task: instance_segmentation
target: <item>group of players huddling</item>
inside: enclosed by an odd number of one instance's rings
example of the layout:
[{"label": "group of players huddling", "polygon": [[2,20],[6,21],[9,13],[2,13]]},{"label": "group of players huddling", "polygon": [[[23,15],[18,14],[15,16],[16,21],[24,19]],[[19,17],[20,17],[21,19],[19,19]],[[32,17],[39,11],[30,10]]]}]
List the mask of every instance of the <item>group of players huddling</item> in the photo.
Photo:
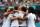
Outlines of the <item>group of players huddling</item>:
[{"label": "group of players huddling", "polygon": [[14,9],[9,7],[5,8],[4,19],[6,20],[3,20],[3,24],[2,27],[37,27],[35,25],[36,17],[34,8],[32,7],[27,8],[26,6],[21,6],[23,5],[19,6],[15,5],[17,6],[14,6]]}]

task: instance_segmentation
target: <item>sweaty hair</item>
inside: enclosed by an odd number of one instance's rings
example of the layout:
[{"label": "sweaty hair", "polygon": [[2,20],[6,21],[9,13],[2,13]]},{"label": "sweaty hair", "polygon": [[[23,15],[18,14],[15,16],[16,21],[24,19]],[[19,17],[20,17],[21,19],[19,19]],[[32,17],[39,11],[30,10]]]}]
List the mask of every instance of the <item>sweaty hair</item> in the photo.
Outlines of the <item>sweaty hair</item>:
[{"label": "sweaty hair", "polygon": [[34,13],[34,8],[33,7],[29,7],[30,13]]},{"label": "sweaty hair", "polygon": [[17,10],[18,10],[18,6],[14,6],[14,9]]},{"label": "sweaty hair", "polygon": [[26,12],[27,7],[26,9],[26,7],[22,7],[21,10],[25,12]]}]

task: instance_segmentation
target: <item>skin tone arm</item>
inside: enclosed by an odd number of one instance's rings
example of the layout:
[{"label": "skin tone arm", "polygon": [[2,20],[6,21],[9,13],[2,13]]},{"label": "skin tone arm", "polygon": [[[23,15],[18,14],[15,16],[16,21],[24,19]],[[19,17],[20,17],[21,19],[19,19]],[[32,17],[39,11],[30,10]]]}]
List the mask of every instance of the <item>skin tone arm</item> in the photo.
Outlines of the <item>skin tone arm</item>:
[{"label": "skin tone arm", "polygon": [[3,15],[6,17],[7,20],[7,16],[11,13],[7,13]]},{"label": "skin tone arm", "polygon": [[22,19],[19,15],[19,17],[11,17],[11,20],[16,19],[24,20],[23,19],[23,17]]},{"label": "skin tone arm", "polygon": [[26,20],[29,18],[25,17],[22,19]]},{"label": "skin tone arm", "polygon": [[23,17],[22,19],[20,15],[18,19],[23,20]]},{"label": "skin tone arm", "polygon": [[[24,16],[24,20],[27,20],[29,18],[25,17]],[[36,20],[35,18],[35,24],[36,22],[37,18]]]},{"label": "skin tone arm", "polygon": [[16,19],[18,19],[18,17],[11,17],[11,20]]},{"label": "skin tone arm", "polygon": [[17,10],[12,10],[15,12],[20,12]]},{"label": "skin tone arm", "polygon": [[6,16],[10,13],[6,13],[6,14],[3,15]]},{"label": "skin tone arm", "polygon": [[25,17],[23,18],[19,17],[20,20],[27,20],[29,18]]},{"label": "skin tone arm", "polygon": [[10,14],[12,12],[9,12],[7,13],[3,15],[6,16]]}]

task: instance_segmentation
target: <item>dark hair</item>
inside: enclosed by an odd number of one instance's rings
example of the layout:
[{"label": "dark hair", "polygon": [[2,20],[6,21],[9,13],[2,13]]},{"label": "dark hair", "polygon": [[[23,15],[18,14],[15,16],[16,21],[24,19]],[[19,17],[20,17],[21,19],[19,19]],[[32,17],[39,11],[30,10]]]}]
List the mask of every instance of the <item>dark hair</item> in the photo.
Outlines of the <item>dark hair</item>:
[{"label": "dark hair", "polygon": [[14,6],[14,9],[17,10],[18,10],[18,6]]},{"label": "dark hair", "polygon": [[9,12],[13,11],[13,8],[11,8]]},{"label": "dark hair", "polygon": [[33,7],[29,7],[30,13],[34,13],[34,8]]},{"label": "dark hair", "polygon": [[5,9],[5,13],[7,11],[8,7],[6,7]]},{"label": "dark hair", "polygon": [[26,7],[22,7],[21,10],[23,10],[25,13],[27,8]]},{"label": "dark hair", "polygon": [[39,15],[40,13],[40,9],[36,9],[36,14]]}]

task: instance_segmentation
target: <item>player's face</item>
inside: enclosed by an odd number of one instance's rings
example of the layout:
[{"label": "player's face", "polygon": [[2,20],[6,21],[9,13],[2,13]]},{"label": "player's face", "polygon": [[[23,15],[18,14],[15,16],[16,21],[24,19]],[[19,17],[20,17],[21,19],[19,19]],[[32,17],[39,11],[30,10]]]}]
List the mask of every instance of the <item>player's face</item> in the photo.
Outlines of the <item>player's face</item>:
[{"label": "player's face", "polygon": [[8,12],[10,9],[10,7],[8,7]]}]

